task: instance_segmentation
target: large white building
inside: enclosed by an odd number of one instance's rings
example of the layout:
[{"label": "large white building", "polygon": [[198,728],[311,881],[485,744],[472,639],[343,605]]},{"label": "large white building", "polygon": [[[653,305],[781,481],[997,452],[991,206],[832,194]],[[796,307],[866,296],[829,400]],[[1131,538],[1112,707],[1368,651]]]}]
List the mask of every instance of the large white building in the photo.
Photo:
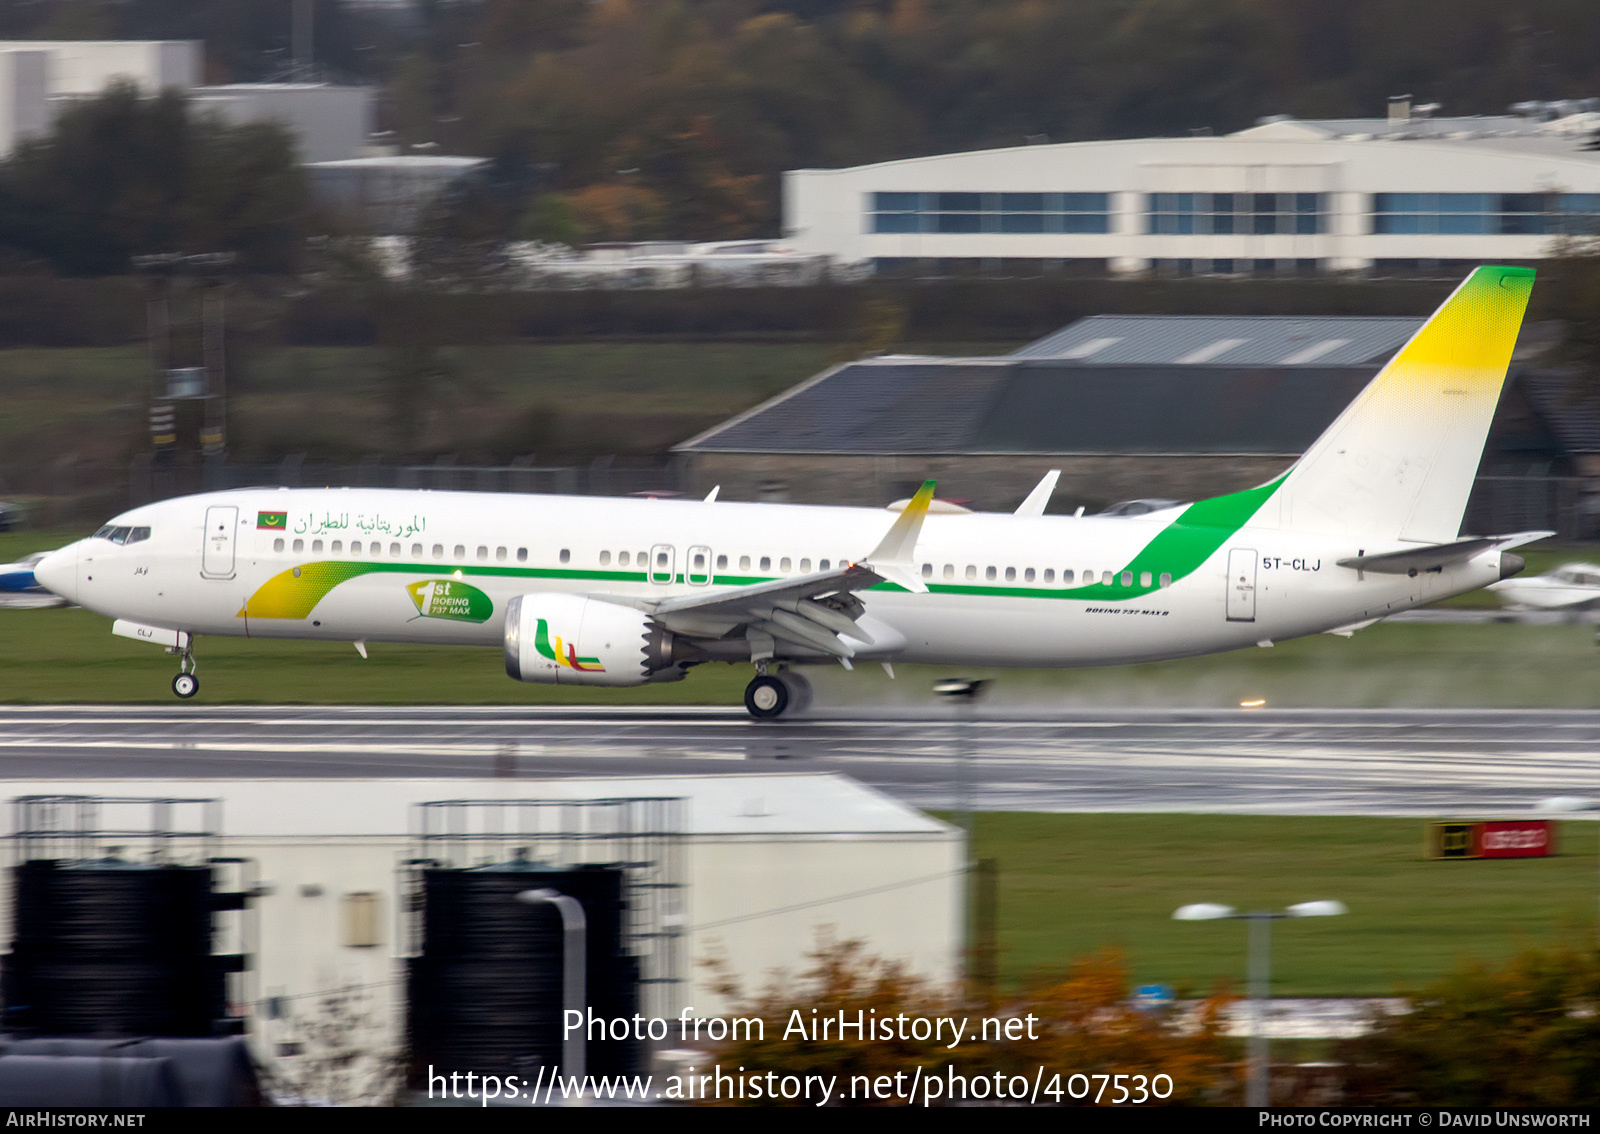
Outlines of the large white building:
[{"label": "large white building", "polygon": [[148,96],[172,88],[188,94],[202,111],[214,113],[231,123],[272,120],[284,124],[296,138],[302,162],[321,162],[358,156],[369,143],[374,126],[375,101],[372,89],[315,83],[203,85],[203,44],[199,41],[20,41],[0,41],[0,160],[22,140],[48,132],[62,109],[76,100],[96,95],[115,83],[126,83]]},{"label": "large white building", "polygon": [[1279,116],[1230,135],[1043,144],[909,159],[843,169],[789,171],[784,180],[785,236],[797,249],[889,269],[934,263],[943,269],[1028,267],[1097,273],[1237,274],[1410,271],[1484,261],[1530,261],[1546,257],[1561,234],[1594,232],[1600,223],[1600,152],[1592,148],[1600,123],[1594,99],[1580,103],[1522,104],[1506,116],[1456,118],[1416,117],[1404,100],[1391,105],[1389,118],[1309,121]]}]

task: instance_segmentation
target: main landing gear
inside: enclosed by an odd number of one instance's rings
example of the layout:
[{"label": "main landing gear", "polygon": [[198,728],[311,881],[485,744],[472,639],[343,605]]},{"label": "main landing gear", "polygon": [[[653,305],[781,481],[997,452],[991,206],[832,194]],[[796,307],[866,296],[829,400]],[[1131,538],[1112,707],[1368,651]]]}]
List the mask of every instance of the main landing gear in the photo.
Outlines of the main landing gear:
[{"label": "main landing gear", "polygon": [[756,720],[771,720],[792,712],[803,711],[811,705],[812,689],[808,680],[796,671],[785,669],[774,673],[760,672],[746,687],[744,699],[747,710]]},{"label": "main landing gear", "polygon": [[180,661],[180,672],[172,679],[171,686],[173,693],[181,699],[189,699],[195,696],[199,688],[198,680],[195,672],[197,668],[190,643],[181,648],[169,647],[168,652],[179,655]]}]

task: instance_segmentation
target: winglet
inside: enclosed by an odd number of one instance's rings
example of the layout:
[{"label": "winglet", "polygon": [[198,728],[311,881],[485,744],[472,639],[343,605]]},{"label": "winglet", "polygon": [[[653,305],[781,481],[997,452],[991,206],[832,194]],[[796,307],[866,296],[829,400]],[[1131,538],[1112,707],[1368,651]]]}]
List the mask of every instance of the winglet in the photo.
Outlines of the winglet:
[{"label": "winglet", "polygon": [[720,489],[720,484],[713,487],[705,498],[703,502],[708,503],[716,502]]},{"label": "winglet", "polygon": [[927,588],[916,575],[912,558],[920,530],[934,496],[936,481],[926,480],[902,511],[877,547],[863,562],[887,580],[915,593],[926,593]]},{"label": "winglet", "polygon": [[1057,469],[1048,472],[1015,510],[1015,516],[1037,517],[1044,514],[1047,505],[1055,489],[1061,470]]}]

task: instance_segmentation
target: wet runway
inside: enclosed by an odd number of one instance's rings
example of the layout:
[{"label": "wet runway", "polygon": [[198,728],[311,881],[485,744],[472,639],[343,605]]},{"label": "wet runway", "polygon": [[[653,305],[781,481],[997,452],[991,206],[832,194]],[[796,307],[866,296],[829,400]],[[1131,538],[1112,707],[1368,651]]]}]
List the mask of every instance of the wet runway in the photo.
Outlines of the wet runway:
[{"label": "wet runway", "polygon": [[956,754],[964,743],[971,754],[972,806],[983,809],[1079,811],[1188,811],[1299,814],[1441,815],[1522,812],[1545,796],[1600,796],[1600,710],[1082,710],[1008,715],[997,708],[962,726],[946,715],[860,712],[815,715],[780,723],[754,723],[741,710],[714,708],[335,707],[142,706],[0,707],[0,777],[288,777],[652,775],[700,772],[840,771],[919,807],[951,807],[961,781]]}]

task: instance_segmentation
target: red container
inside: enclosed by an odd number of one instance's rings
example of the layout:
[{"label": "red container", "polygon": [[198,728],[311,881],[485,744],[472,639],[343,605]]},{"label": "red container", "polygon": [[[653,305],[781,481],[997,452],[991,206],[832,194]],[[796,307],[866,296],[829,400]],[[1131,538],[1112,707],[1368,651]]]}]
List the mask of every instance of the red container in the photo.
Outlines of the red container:
[{"label": "red container", "polygon": [[1477,824],[1474,834],[1475,855],[1482,858],[1537,857],[1547,856],[1554,851],[1554,824],[1547,820],[1527,821],[1494,821]]}]

